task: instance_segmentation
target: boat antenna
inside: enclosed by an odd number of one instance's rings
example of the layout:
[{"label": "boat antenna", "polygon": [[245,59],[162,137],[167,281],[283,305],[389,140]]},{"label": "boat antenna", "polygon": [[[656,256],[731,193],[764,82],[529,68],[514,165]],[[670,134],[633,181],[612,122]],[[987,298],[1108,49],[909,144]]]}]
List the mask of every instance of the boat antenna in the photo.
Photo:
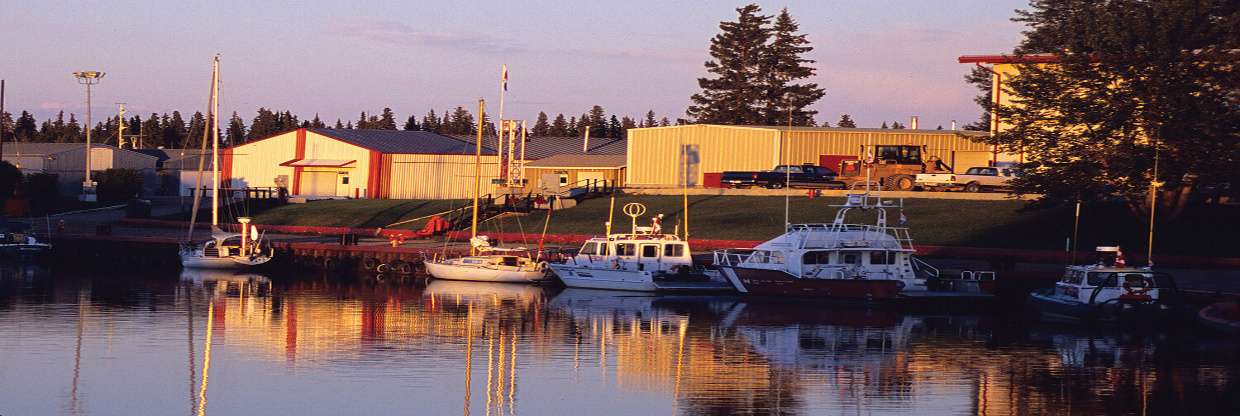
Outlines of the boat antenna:
[{"label": "boat antenna", "polygon": [[1160,127],[1155,132],[1153,139],[1154,151],[1154,160],[1152,170],[1152,177],[1150,187],[1150,203],[1149,226],[1147,257],[1147,266],[1153,267],[1154,234],[1155,230],[1155,219],[1157,200],[1157,190],[1162,184],[1158,179],[1159,155],[1159,135]]},{"label": "boat antenna", "polygon": [[790,224],[790,194],[788,190],[790,183],[790,175],[791,169],[788,165],[788,153],[787,148],[789,144],[791,131],[793,124],[793,109],[791,95],[786,96],[788,115],[788,120],[787,129],[784,133],[781,149],[781,154],[783,161],[785,173],[784,191],[785,209],[784,215],[785,231]]}]

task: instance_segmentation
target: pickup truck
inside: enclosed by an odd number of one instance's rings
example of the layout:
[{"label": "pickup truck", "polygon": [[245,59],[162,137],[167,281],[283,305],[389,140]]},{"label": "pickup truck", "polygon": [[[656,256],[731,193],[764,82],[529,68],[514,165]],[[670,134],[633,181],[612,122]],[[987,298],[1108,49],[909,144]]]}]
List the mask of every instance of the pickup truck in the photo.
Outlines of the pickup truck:
[{"label": "pickup truck", "polygon": [[837,174],[829,169],[811,164],[802,165],[780,165],[769,171],[724,171],[721,178],[721,185],[732,188],[764,187],[774,189],[778,189],[786,187],[834,187],[840,185],[835,180]]},{"label": "pickup truck", "polygon": [[915,180],[915,184],[922,189],[931,191],[938,190],[960,189],[968,192],[979,192],[985,190],[997,190],[1009,188],[1009,181],[1020,174],[1019,169],[1000,167],[971,167],[964,174],[947,173],[917,174]]}]

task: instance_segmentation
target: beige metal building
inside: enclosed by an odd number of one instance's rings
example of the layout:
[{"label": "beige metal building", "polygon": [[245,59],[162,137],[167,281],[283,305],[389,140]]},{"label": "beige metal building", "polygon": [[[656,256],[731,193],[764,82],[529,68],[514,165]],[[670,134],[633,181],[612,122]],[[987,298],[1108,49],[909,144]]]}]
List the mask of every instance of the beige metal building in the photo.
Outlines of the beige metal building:
[{"label": "beige metal building", "polygon": [[[220,164],[226,186],[235,188],[252,187],[283,187],[293,196],[416,199],[455,199],[472,197],[474,191],[475,149],[474,143],[434,133],[417,131],[302,128],[226,149]],[[494,150],[484,147],[482,159],[482,194],[496,193],[498,189],[492,182],[498,175],[498,162]]]},{"label": "beige metal building", "polygon": [[559,154],[528,162],[525,166],[525,174],[528,179],[526,191],[559,194],[566,188],[589,187],[622,187],[624,182],[626,157],[622,154]]},{"label": "beige metal building", "polygon": [[[3,160],[8,161],[18,167],[24,174],[35,173],[45,173],[57,175],[62,191],[69,196],[80,192],[85,175],[86,159],[86,143],[9,143],[4,146]],[[92,172],[98,172],[110,169],[133,169],[138,171],[144,176],[144,186],[149,192],[159,188],[155,176],[157,157],[104,144],[92,143],[90,155]]]},{"label": "beige metal building", "polygon": [[987,135],[983,132],[947,130],[874,129],[809,127],[745,126],[696,124],[689,125],[632,129],[628,130],[626,170],[626,186],[676,186],[687,182],[692,186],[701,186],[706,173],[742,170],[765,170],[781,164],[815,164],[837,169],[838,160],[861,158],[864,145],[925,145],[929,156],[937,156],[952,167],[988,166],[995,158],[993,147],[975,140]]}]

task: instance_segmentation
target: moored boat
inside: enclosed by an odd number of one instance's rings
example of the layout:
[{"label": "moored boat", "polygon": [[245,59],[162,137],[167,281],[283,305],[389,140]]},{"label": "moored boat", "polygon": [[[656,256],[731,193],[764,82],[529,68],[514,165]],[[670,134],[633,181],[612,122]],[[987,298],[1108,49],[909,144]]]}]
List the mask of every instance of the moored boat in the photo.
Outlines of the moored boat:
[{"label": "moored boat", "polygon": [[22,261],[38,261],[45,257],[51,250],[51,244],[39,241],[33,234],[28,224],[19,222],[8,222],[5,228],[0,234],[0,258]]},{"label": "moored boat", "polygon": [[[887,225],[887,208],[899,207],[894,202],[866,192],[850,192],[831,224],[789,224],[784,234],[762,243],[749,251],[722,250],[714,252],[714,262],[738,291],[745,294],[784,296],[802,296],[827,299],[850,299],[872,301],[903,299],[992,298],[989,292],[994,289],[994,274],[966,272],[958,279],[941,277],[937,269],[917,258],[908,227]],[[848,223],[848,214],[854,210],[875,213],[877,218],[874,224]]]},{"label": "moored boat", "polygon": [[1214,330],[1226,333],[1235,334],[1240,334],[1240,302],[1233,301],[1231,302],[1219,302],[1211,304],[1201,309],[1198,313],[1198,321],[1203,325]]},{"label": "moored boat", "polygon": [[653,292],[709,292],[732,291],[733,287],[718,274],[694,267],[688,242],[681,239],[676,235],[661,233],[660,216],[653,218],[651,227],[637,227],[637,218],[646,212],[645,206],[639,203],[629,203],[624,206],[623,211],[632,218],[633,223],[630,234],[612,234],[587,240],[578,252],[563,263],[549,264],[552,270],[566,286],[576,288]]},{"label": "moored boat", "polygon": [[1171,309],[1177,291],[1174,280],[1170,275],[1155,272],[1149,267],[1130,267],[1124,262],[1120,247],[1098,247],[1099,260],[1094,264],[1068,266],[1062,278],[1051,288],[1035,290],[1029,297],[1029,302],[1043,317],[1079,320],[1096,320],[1109,321],[1137,317],[1144,318],[1165,313]]},{"label": "moored boat", "polygon": [[512,283],[530,283],[543,281],[548,279],[546,262],[537,261],[529,256],[528,251],[523,249],[508,249],[491,247],[484,236],[475,238],[471,242],[477,255],[443,259],[433,259],[424,263],[427,273],[436,279],[466,281]]}]

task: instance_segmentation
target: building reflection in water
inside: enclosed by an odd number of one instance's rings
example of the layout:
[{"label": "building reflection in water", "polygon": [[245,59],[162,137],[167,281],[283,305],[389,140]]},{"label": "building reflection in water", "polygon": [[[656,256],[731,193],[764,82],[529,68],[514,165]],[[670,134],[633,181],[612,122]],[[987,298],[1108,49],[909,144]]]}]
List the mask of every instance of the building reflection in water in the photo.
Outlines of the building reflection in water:
[{"label": "building reflection in water", "polygon": [[[272,401],[369,413],[394,405],[436,413],[504,415],[573,412],[707,414],[969,413],[989,415],[1090,413],[1212,413],[1237,406],[1237,343],[1163,334],[1136,336],[1034,325],[1020,319],[902,314],[894,311],[718,298],[663,297],[571,289],[556,291],[533,286],[434,281],[424,288],[408,285],[328,280],[273,281],[257,275],[188,273],[179,281],[96,282],[88,279],[41,282],[10,277],[0,282],[0,322],[63,320],[76,344],[63,357],[73,360],[62,413],[114,413],[87,371],[101,366],[98,340],[105,322],[128,322],[171,310],[173,319],[157,324],[175,327],[176,350],[186,350],[177,384],[192,416],[236,409],[238,389],[267,389],[235,374],[239,366],[279,366],[291,377],[327,382],[393,386],[407,395],[385,403],[354,402],[340,396],[270,392]],[[33,312],[39,303],[73,305],[62,314],[43,318]],[[226,379],[213,379],[221,367]],[[0,354],[12,349],[0,343]],[[13,333],[0,327],[0,337]]]}]

